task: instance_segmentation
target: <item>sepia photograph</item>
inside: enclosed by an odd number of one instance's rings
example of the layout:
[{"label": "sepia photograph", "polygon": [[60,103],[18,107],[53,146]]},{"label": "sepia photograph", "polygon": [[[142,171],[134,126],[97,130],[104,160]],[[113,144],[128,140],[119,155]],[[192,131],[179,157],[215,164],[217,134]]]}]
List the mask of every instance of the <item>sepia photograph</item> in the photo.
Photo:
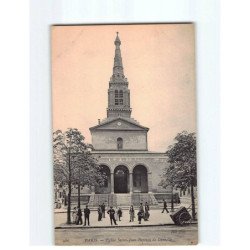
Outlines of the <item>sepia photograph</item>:
[{"label": "sepia photograph", "polygon": [[67,25],[51,25],[52,110],[53,131],[54,218],[55,245],[157,245],[198,245],[198,218],[196,132],[195,42],[195,25],[191,23],[163,23],[157,24]]}]

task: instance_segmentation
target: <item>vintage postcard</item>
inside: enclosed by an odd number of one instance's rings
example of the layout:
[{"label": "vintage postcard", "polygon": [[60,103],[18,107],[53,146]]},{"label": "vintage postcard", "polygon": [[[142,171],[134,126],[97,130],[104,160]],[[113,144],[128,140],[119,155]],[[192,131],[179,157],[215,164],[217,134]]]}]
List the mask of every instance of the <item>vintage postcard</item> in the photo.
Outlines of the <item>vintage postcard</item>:
[{"label": "vintage postcard", "polygon": [[191,23],[172,24],[87,25],[52,26],[52,88],[53,110],[53,157],[55,245],[193,245],[198,243],[197,167],[196,158],[196,116],[195,71],[195,25]]}]

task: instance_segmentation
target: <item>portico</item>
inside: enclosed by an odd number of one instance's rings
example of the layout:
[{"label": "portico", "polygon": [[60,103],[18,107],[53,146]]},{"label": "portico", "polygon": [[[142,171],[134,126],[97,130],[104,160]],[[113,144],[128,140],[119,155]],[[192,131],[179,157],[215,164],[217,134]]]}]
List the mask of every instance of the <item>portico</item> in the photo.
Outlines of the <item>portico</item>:
[{"label": "portico", "polygon": [[105,183],[103,187],[98,187],[95,191],[95,193],[102,194],[129,193],[150,193],[155,192],[159,187],[161,169],[167,164],[166,160],[166,156],[164,153],[148,152],[150,151],[141,152],[137,152],[97,151],[93,151],[93,154],[99,159],[100,165],[102,169],[107,177]]},{"label": "portico", "polygon": [[148,182],[148,175],[151,175],[151,173],[147,171],[146,167],[142,165],[137,165],[133,168],[129,168],[129,167],[123,164],[121,164],[115,167],[114,170],[110,170],[110,167],[107,165],[101,164],[102,172],[105,173],[106,179],[103,188],[99,188],[97,192],[98,193],[134,193],[132,192],[141,193],[148,193],[149,189]]}]

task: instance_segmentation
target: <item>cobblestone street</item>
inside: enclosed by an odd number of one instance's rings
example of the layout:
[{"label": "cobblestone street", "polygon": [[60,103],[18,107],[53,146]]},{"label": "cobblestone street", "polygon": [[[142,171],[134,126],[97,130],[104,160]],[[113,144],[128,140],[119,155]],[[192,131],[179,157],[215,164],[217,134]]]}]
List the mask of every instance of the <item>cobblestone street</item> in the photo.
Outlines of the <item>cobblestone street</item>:
[{"label": "cobblestone street", "polygon": [[143,227],[105,228],[100,229],[96,228],[84,228],[62,229],[55,229],[55,244],[58,245],[184,245],[186,244],[193,245],[197,244],[198,238],[197,234],[198,232],[197,225],[190,225],[183,227],[174,226],[161,226]]},{"label": "cobblestone street", "polygon": [[66,213],[55,213],[55,243],[58,245],[154,245],[197,244],[198,230],[197,224],[191,224],[183,227],[175,225],[170,217],[165,211],[163,214],[161,209],[152,209],[150,212],[150,216],[149,221],[142,220],[142,224],[139,225],[136,215],[134,222],[129,222],[129,215],[128,210],[124,210],[121,220],[117,222],[118,226],[111,226],[109,216],[107,215],[100,221],[97,220],[97,211],[91,211],[90,223],[90,227],[86,226],[73,224],[69,225],[66,224]]},{"label": "cobblestone street", "polygon": [[[148,225],[157,225],[170,224],[174,224],[172,220],[169,215],[171,213],[167,214],[166,211],[163,213],[161,213],[162,209],[153,209],[155,210],[150,210],[150,216],[149,221],[146,221],[142,220],[142,222],[141,226]],[[90,218],[90,226],[111,226],[109,216],[106,212],[106,217],[101,220],[103,221],[98,221],[98,216],[97,211],[91,211]],[[138,223],[137,214],[135,217],[134,222],[129,222],[129,214],[128,210],[123,210],[123,215],[121,219],[121,221],[117,221],[118,226],[126,226],[139,225]],[[67,215],[65,211],[64,213],[55,213],[55,227],[62,226],[67,226],[65,222],[66,222]],[[75,226],[73,227],[78,227],[75,225],[69,225],[70,227]],[[83,223],[84,221],[84,216],[83,218]],[[136,210],[135,215],[137,212]]]}]

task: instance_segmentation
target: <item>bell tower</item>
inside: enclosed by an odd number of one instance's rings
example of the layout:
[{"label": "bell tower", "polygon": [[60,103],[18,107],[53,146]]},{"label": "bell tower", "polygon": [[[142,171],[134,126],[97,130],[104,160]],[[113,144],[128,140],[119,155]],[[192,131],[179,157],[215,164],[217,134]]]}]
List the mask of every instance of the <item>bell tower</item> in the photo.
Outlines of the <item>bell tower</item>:
[{"label": "bell tower", "polygon": [[107,118],[118,117],[125,117],[130,118],[132,109],[130,107],[130,91],[128,88],[128,82],[124,75],[123,62],[122,64],[121,50],[120,48],[121,42],[117,31],[117,35],[116,38],[114,42],[115,46],[115,55],[114,60],[113,73],[109,81],[108,98]]},{"label": "bell tower", "polygon": [[107,118],[98,121],[98,125],[91,127],[90,130],[92,138],[92,144],[95,150],[103,151],[107,151],[107,150],[123,152],[127,150],[146,151],[148,150],[147,141],[147,133],[149,128],[143,126],[137,121],[131,117],[130,98],[130,91],[128,88],[128,83],[127,79],[124,75],[124,71],[120,47],[121,43],[119,36],[118,31],[114,42],[115,46],[115,52],[113,69],[113,73],[109,81],[108,98]]}]

